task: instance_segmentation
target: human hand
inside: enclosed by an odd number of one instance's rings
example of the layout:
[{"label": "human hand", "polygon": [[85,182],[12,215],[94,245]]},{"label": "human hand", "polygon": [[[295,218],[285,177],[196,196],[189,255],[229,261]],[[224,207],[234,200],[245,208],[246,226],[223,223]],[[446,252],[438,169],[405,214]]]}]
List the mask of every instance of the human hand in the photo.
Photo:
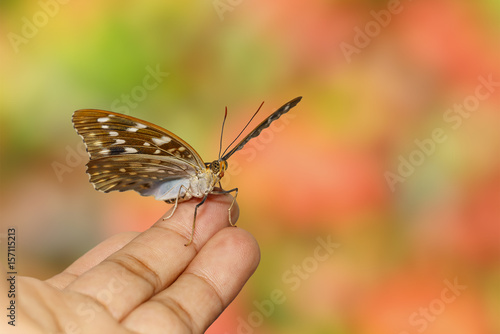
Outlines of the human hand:
[{"label": "human hand", "polygon": [[[260,258],[259,248],[254,238],[247,232],[239,228],[230,227],[228,223],[228,208],[233,198],[227,195],[211,196],[199,209],[193,242],[189,247],[184,246],[191,233],[194,206],[199,201],[193,200],[180,204],[172,217],[164,222],[162,218],[144,233],[130,232],[116,235],[104,241],[77,260],[61,273],[45,281],[27,277],[17,276],[17,314],[15,327],[8,325],[6,319],[2,320],[0,327],[2,333],[146,333],[203,333],[236,296],[256,268]],[[8,288],[4,278],[0,283],[3,299]],[[238,209],[236,204],[231,211],[233,222],[237,221]]]}]

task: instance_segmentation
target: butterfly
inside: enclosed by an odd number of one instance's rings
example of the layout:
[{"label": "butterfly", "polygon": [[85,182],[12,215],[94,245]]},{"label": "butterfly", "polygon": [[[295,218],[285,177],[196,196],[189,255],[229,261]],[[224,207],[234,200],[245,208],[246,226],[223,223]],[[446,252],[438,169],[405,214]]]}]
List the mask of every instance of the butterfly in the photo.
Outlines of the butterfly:
[{"label": "butterfly", "polygon": [[83,109],[75,111],[72,118],[73,126],[84,142],[90,157],[86,171],[90,178],[90,182],[96,190],[104,192],[133,190],[144,196],[154,196],[156,200],[161,200],[174,205],[172,212],[165,220],[173,216],[179,202],[185,201],[194,197],[203,199],[195,206],[191,235],[187,245],[193,241],[197,210],[206,200],[209,194],[219,194],[236,193],[229,208],[229,222],[233,227],[230,214],[238,193],[238,188],[223,191],[220,181],[228,167],[227,160],[237,151],[243,148],[246,143],[258,135],[274,121],[294,107],[303,97],[298,97],[283,105],[264,120],[230,150],[231,145],[237,140],[261,108],[262,104],[236,138],[221,155],[223,130],[227,114],[227,107],[222,126],[220,146],[218,159],[208,163],[204,162],[198,153],[185,141],[171,132],[147,121],[114,112],[94,109]]}]

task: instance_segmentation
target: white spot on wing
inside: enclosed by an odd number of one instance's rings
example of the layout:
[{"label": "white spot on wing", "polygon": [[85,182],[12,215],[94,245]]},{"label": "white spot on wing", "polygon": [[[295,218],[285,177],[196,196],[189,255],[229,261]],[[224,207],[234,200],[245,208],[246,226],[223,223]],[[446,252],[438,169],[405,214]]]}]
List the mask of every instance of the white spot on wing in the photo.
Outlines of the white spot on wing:
[{"label": "white spot on wing", "polygon": [[107,125],[102,125],[102,129],[107,129],[110,127]]},{"label": "white spot on wing", "polygon": [[131,132],[137,132],[138,130],[138,128],[130,127],[129,129],[128,127],[126,131]]},{"label": "white spot on wing", "polygon": [[110,118],[108,117],[100,117],[102,118],[98,118],[97,121],[100,122],[106,122],[110,120]]},{"label": "white spot on wing", "polygon": [[186,150],[186,148],[184,147],[179,147],[178,151],[182,152]]},{"label": "white spot on wing", "polygon": [[170,142],[171,140],[172,139],[166,136],[162,136],[161,138],[152,138],[153,142],[157,145],[162,145]]},{"label": "white spot on wing", "polygon": [[118,132],[112,131],[110,131],[109,134],[111,136],[118,136]]},{"label": "white spot on wing", "polygon": [[147,128],[147,126],[141,123],[136,123],[136,127],[140,129]]},{"label": "white spot on wing", "polygon": [[122,144],[125,143],[125,140],[121,139],[116,139],[114,145]]},{"label": "white spot on wing", "polygon": [[108,149],[104,149],[99,152],[101,154],[107,154],[111,151]]},{"label": "white spot on wing", "polygon": [[138,152],[137,149],[128,147],[126,147],[125,150],[126,153],[136,153]]},{"label": "white spot on wing", "polygon": [[289,104],[288,106],[287,104],[284,108],[284,110],[285,112],[289,110],[290,108]]},{"label": "white spot on wing", "polygon": [[146,146],[150,146],[150,143],[146,142],[145,141],[143,145]]},{"label": "white spot on wing", "polygon": [[120,168],[119,171],[123,173],[127,171],[126,170],[125,168]]},{"label": "white spot on wing", "polygon": [[154,153],[155,154],[159,154],[161,152],[158,148]]}]

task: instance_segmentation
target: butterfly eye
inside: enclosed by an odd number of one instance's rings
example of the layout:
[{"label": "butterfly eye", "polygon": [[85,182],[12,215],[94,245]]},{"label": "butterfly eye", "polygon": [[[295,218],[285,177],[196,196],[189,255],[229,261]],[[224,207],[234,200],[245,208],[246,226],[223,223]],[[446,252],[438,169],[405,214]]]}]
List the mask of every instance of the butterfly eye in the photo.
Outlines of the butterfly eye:
[{"label": "butterfly eye", "polygon": [[220,165],[219,161],[216,160],[214,161],[210,164],[210,168],[214,174],[218,174],[220,170]]}]

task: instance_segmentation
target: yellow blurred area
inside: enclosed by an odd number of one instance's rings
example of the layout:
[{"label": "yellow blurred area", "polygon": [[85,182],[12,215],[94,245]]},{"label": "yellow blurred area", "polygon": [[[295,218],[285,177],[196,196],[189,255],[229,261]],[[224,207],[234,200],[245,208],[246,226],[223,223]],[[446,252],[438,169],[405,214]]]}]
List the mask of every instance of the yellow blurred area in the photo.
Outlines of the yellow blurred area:
[{"label": "yellow blurred area", "polygon": [[84,171],[88,156],[70,121],[74,109],[96,108],[125,113],[158,124],[185,139],[209,162],[217,156],[224,106],[229,107],[224,142],[229,144],[264,99],[258,121],[295,96],[303,96],[301,103],[231,158],[223,187],[239,187],[240,227],[249,231],[258,239],[262,254],[261,264],[244,289],[206,333],[274,333],[405,334],[422,333],[487,334],[500,333],[500,17],[500,2],[493,0],[474,2],[462,0],[251,1],[217,0],[193,2],[139,1],[7,1],[0,2],[0,158],[2,235],[8,225],[18,228],[18,273],[43,279],[53,276],[99,242],[120,231],[145,230],[169,208],[165,203],[130,192],[105,194],[94,191]]}]

